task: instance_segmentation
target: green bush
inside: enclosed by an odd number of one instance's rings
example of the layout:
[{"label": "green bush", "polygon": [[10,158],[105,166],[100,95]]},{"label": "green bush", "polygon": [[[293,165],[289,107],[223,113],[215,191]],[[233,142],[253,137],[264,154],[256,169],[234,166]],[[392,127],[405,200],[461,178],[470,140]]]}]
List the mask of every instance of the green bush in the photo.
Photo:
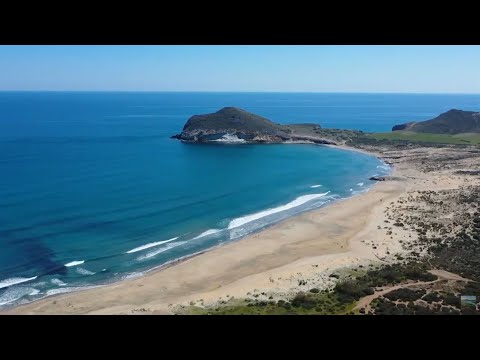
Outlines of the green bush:
[{"label": "green bush", "polygon": [[358,300],[362,297],[368,294],[371,294],[372,289],[366,284],[360,281],[349,280],[343,282],[337,283],[334,290],[338,297],[340,302],[346,303]]},{"label": "green bush", "polygon": [[384,295],[384,297],[392,301],[396,301],[399,300],[407,302],[410,301],[414,301],[421,298],[425,293],[425,290],[412,290],[407,288],[404,288],[400,289],[394,290]]},{"label": "green bush", "polygon": [[291,303],[293,307],[302,307],[306,309],[311,309],[315,307],[317,301],[312,297],[305,293],[301,292],[300,291],[294,298]]},{"label": "green bush", "polygon": [[444,304],[457,307],[459,308],[460,306],[460,297],[453,294],[445,294],[447,295],[442,295],[441,298],[444,302]]},{"label": "green bush", "polygon": [[441,299],[436,292],[431,292],[422,297],[422,301],[423,300],[429,303],[436,302],[440,301]]}]

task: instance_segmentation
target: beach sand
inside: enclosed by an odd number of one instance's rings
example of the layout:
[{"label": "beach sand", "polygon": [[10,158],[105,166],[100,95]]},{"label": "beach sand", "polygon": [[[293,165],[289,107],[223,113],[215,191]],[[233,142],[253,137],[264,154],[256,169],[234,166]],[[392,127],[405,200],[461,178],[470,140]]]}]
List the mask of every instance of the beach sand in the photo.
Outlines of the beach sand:
[{"label": "beach sand", "polygon": [[329,276],[334,272],[362,265],[378,263],[390,263],[396,261],[395,255],[408,251],[401,245],[417,239],[416,235],[399,227],[391,234],[386,231],[388,206],[407,194],[416,191],[456,188],[472,180],[469,176],[452,175],[454,170],[471,166],[468,160],[456,161],[456,167],[449,169],[439,167],[427,173],[419,167],[423,160],[452,154],[449,149],[422,148],[393,151],[385,151],[375,154],[392,160],[395,166],[392,174],[398,180],[378,182],[370,191],[316,210],[298,215],[238,241],[221,246],[166,268],[152,272],[140,278],[125,281],[98,288],[56,296],[2,311],[7,314],[170,314],[176,312],[179,307],[191,304],[210,305],[233,298],[244,298],[249,294],[259,294],[258,299],[284,298],[301,290],[307,290],[314,287],[325,288],[333,285],[335,279]]}]

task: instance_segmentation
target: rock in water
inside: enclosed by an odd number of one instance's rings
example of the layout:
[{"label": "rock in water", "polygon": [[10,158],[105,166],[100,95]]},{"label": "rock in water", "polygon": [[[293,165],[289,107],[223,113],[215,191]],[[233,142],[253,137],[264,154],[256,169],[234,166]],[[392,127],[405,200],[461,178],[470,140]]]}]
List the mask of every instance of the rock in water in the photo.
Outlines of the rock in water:
[{"label": "rock in water", "polygon": [[402,177],[390,176],[372,176],[374,177],[370,177],[369,180],[374,181],[403,181],[406,179]]}]

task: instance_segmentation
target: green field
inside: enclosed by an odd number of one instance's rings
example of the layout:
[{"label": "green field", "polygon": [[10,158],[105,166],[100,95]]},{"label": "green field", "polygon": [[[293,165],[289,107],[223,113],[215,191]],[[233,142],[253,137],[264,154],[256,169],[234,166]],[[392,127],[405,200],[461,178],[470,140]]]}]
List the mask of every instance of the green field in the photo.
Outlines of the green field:
[{"label": "green field", "polygon": [[366,136],[380,140],[400,140],[416,142],[443,143],[441,144],[455,144],[476,145],[480,144],[480,133],[469,133],[452,135],[446,134],[420,133],[408,131],[393,131],[395,132],[381,133],[377,133],[369,134]]}]

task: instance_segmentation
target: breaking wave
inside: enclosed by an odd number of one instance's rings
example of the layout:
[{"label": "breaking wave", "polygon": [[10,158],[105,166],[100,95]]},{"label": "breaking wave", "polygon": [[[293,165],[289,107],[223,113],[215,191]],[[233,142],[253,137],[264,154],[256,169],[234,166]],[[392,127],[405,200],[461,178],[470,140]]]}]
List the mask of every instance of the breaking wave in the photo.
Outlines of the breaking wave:
[{"label": "breaking wave", "polygon": [[17,278],[11,278],[0,281],[0,289],[3,288],[8,287],[13,285],[22,283],[33,280],[37,278],[37,276],[29,278],[15,277]]},{"label": "breaking wave", "polygon": [[326,196],[330,191],[324,193],[304,195],[296,198],[296,199],[284,205],[283,205],[252,214],[237,218],[233,220],[229,223],[228,229],[232,229],[267,216],[287,210],[292,208],[297,207],[310,201],[316,199]]},{"label": "breaking wave", "polygon": [[210,229],[206,231],[193,238],[192,240],[194,240],[211,235],[215,234],[223,230],[221,229]]},{"label": "breaking wave", "polygon": [[179,238],[177,237],[171,239],[155,242],[149,243],[135,248],[128,251],[125,253],[133,253],[147,249],[153,247],[158,246],[162,244],[170,242],[175,240]]},{"label": "breaking wave", "polygon": [[82,260],[80,261],[73,261],[68,263],[63,266],[67,267],[71,267],[83,264],[86,261]]}]

